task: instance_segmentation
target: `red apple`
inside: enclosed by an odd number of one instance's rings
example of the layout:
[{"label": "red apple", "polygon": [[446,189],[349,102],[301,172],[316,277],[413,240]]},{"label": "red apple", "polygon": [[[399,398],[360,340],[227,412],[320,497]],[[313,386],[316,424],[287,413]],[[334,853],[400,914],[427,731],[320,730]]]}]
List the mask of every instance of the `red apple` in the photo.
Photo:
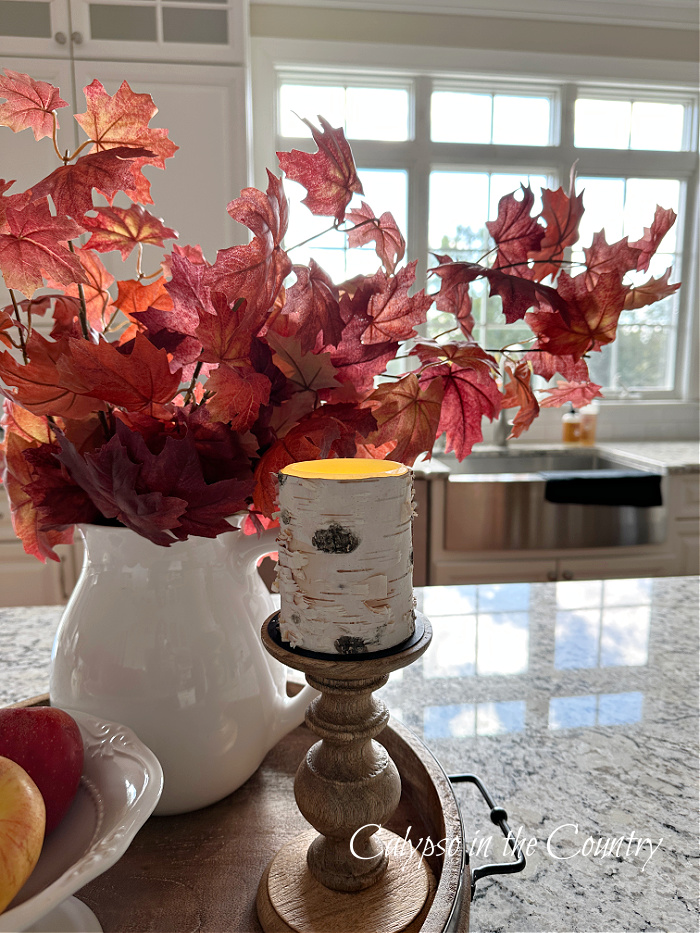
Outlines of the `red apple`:
[{"label": "red apple", "polygon": [[0,755],[17,763],[28,773],[39,789],[43,797],[46,809],[46,831],[47,835],[58,825],[67,811],[77,791],[83,767],[83,743],[81,733],[75,720],[63,710],[50,707],[34,707],[32,708],[0,709]]},{"label": "red apple", "polygon": [[23,885],[33,870],[41,852],[44,837],[45,821],[45,807],[41,793],[26,771],[14,761],[0,756],[0,914]]}]

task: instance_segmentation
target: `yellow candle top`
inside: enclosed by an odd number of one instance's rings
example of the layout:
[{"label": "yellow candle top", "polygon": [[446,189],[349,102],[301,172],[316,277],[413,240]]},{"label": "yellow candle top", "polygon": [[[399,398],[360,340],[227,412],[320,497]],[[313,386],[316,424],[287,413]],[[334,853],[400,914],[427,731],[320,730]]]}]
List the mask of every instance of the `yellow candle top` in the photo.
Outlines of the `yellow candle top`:
[{"label": "yellow candle top", "polygon": [[359,458],[334,458],[322,460],[297,462],[284,467],[280,472],[284,474],[301,478],[320,479],[354,480],[366,478],[379,478],[385,476],[394,476],[403,475],[409,472],[409,468],[402,464],[394,461],[378,460]]}]

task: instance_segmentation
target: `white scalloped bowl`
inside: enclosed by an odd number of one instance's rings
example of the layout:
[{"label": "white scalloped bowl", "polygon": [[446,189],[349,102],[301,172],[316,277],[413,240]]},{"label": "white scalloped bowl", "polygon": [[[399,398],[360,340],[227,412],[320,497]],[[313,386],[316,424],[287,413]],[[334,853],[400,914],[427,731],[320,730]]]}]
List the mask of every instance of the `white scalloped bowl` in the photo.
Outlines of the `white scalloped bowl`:
[{"label": "white scalloped bowl", "polygon": [[68,710],[78,724],[84,741],[85,756],[83,774],[76,797],[62,822],[45,841],[40,858],[31,876],[0,918],[0,933],[16,933],[34,925],[77,891],[117,862],[154,809],[161,795],[163,784],[162,769],[155,755],[126,727],[99,719],[81,712]]}]

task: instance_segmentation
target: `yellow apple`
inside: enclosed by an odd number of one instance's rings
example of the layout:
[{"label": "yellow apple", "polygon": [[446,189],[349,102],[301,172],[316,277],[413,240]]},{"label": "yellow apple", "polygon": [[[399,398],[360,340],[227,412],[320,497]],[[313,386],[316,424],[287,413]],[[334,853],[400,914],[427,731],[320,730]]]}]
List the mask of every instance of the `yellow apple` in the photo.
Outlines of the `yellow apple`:
[{"label": "yellow apple", "polygon": [[36,785],[23,768],[8,758],[0,757],[0,913],[4,910],[23,885],[33,870],[41,852],[44,837],[46,818],[43,798]]}]

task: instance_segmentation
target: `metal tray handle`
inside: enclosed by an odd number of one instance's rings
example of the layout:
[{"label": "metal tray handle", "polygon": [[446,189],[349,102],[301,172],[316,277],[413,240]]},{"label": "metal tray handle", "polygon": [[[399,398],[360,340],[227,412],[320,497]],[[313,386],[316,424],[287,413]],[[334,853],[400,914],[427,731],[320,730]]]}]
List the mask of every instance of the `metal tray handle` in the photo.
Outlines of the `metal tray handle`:
[{"label": "metal tray handle", "polygon": [[[491,875],[517,873],[523,870],[526,866],[526,859],[519,845],[515,839],[507,822],[508,816],[505,809],[496,805],[487,789],[477,775],[469,773],[449,775],[449,779],[452,784],[463,783],[467,782],[476,785],[490,809],[490,820],[500,828],[515,857],[513,862],[487,864],[471,870],[471,899],[473,900],[476,884],[479,879]],[[464,832],[464,826],[462,826],[463,838],[466,838]]]}]

